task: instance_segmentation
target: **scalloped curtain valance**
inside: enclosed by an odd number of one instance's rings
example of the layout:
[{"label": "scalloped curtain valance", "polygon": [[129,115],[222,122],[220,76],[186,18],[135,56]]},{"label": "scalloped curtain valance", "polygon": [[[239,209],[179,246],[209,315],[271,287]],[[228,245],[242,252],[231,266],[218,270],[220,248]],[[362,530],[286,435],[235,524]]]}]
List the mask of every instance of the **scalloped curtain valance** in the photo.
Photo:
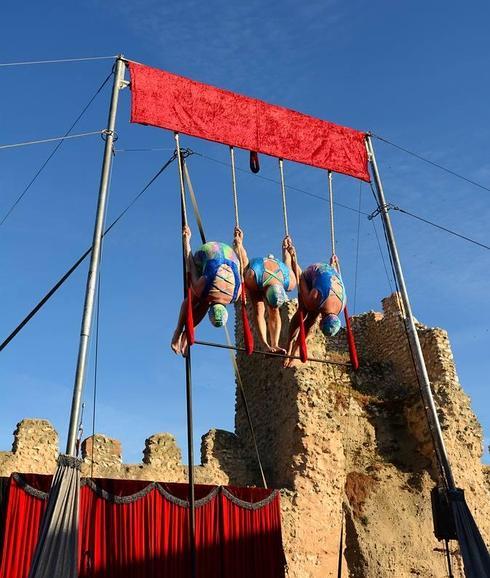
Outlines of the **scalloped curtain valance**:
[{"label": "scalloped curtain valance", "polygon": [[[81,479],[78,543],[79,557],[79,578],[117,578],[129,576],[133,578],[156,578],[162,576],[177,578],[190,578],[187,544],[188,504],[186,498],[187,484],[170,484],[127,480]],[[283,578],[285,564],[281,533],[279,492],[275,490],[196,485],[196,521],[197,559],[200,578]],[[0,554],[0,578],[27,578],[49,492],[51,476],[13,474],[10,478],[4,500],[0,507],[3,517],[0,533]]]}]

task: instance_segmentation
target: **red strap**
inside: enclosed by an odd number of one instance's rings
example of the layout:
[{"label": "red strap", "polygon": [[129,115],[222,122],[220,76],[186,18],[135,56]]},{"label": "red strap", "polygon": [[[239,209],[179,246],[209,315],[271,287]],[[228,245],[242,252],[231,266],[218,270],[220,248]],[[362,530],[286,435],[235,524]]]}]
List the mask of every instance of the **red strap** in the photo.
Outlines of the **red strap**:
[{"label": "red strap", "polygon": [[254,151],[250,151],[250,168],[252,172],[256,174],[260,171],[260,166],[259,162],[258,153]]},{"label": "red strap", "polygon": [[254,340],[249,321],[246,308],[246,293],[245,286],[242,282],[241,314],[242,318],[244,341],[245,348],[247,355],[251,355],[254,350]]},{"label": "red strap", "polygon": [[301,307],[299,309],[299,339],[300,359],[304,364],[307,360],[308,356],[306,339],[306,335],[304,323],[304,316]]},{"label": "red strap", "polygon": [[352,329],[348,312],[347,307],[344,307],[344,314],[346,326],[346,333],[349,351],[350,360],[354,370],[358,370],[359,364],[356,346],[354,336]]},{"label": "red strap", "polygon": [[186,314],[185,329],[187,338],[188,346],[194,345],[195,340],[195,336],[193,315],[192,304],[192,294],[190,284],[188,279],[187,298],[187,307]]}]

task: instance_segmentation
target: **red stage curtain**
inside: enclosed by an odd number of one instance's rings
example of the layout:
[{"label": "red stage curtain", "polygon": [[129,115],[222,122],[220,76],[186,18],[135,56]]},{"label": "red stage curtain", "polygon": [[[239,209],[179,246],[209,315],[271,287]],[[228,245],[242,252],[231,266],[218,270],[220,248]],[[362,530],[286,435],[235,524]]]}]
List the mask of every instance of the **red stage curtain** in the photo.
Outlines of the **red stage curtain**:
[{"label": "red stage curtain", "polygon": [[7,506],[5,510],[4,531],[4,537],[1,555],[0,572],[0,578],[27,578],[38,537],[41,521],[47,504],[46,493],[44,500],[34,496],[34,492],[28,493],[16,479],[11,477],[7,500]]},{"label": "red stage curtain", "polygon": [[[79,527],[79,578],[190,578],[188,539],[188,509],[186,500],[187,484],[160,484],[137,481],[109,480],[85,481],[81,489]],[[253,488],[220,488],[212,486],[196,486],[196,543],[199,578],[283,578],[285,565],[281,539],[279,493]],[[47,495],[19,482],[22,477],[11,477],[5,523],[5,533],[0,578],[26,578],[37,539]],[[35,476],[29,476],[29,483],[37,487]],[[43,479],[43,489],[50,488]]]},{"label": "red stage curtain", "polygon": [[131,110],[131,122],[156,126],[213,141],[338,172],[369,181],[368,161],[365,143],[365,133],[325,121],[288,109],[234,93],[140,64],[130,62],[132,99]]},{"label": "red stage curtain", "polygon": [[265,496],[266,506],[260,502],[253,504],[239,500],[237,491],[223,489],[220,498],[222,514],[223,577],[238,578],[273,577],[284,576],[285,559],[282,548],[282,540],[280,526],[280,511],[279,494],[274,495],[272,502]]}]

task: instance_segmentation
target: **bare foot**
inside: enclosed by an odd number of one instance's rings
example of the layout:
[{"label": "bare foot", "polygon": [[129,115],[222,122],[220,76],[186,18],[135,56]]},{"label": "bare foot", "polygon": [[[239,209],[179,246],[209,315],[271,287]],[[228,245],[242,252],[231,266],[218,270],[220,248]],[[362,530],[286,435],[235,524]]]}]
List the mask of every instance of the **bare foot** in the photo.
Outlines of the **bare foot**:
[{"label": "bare foot", "polygon": [[187,336],[185,332],[186,331],[184,331],[181,336],[180,341],[180,352],[185,358],[187,355],[188,349],[188,345]]},{"label": "bare foot", "polygon": [[171,343],[171,349],[175,352],[173,353],[180,354],[181,352],[181,342],[182,334],[180,333],[181,334],[174,333]]},{"label": "bare foot", "polygon": [[286,368],[290,368],[298,366],[300,362],[300,360],[295,358],[286,358],[284,362],[284,367]]},{"label": "bare foot", "polygon": [[282,348],[278,346],[270,346],[269,350],[272,352],[284,355],[288,354],[287,353],[286,349]]}]

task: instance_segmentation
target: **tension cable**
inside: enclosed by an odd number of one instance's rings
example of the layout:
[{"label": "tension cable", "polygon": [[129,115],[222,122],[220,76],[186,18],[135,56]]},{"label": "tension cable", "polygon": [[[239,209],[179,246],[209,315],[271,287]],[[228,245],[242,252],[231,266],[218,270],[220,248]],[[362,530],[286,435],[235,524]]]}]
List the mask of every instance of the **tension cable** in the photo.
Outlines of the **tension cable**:
[{"label": "tension cable", "polygon": [[[0,352],[4,349],[50,299],[81,264],[92,251],[92,246],[90,246],[44,296],[30,312],[4,340],[0,345]],[[119,215],[112,222],[103,233],[103,238],[124,216],[155,181],[160,175],[176,158],[175,152],[148,182],[145,186],[133,199]]]},{"label": "tension cable", "polygon": [[[21,200],[40,175],[49,162],[60,148],[64,141],[65,140],[60,140],[34,175],[29,182],[24,188],[20,194],[7,211],[0,222],[0,227],[5,222]],[[65,136],[68,136],[84,115],[98,95],[103,89],[114,73],[112,69],[111,71],[92,96],[75,119],[65,134]]]}]

